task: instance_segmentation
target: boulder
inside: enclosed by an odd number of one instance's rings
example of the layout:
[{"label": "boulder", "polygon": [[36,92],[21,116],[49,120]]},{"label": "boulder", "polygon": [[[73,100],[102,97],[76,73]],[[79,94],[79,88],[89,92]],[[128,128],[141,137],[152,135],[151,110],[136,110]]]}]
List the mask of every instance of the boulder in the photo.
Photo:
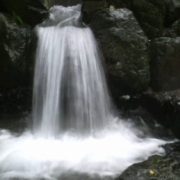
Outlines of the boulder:
[{"label": "boulder", "polygon": [[91,26],[100,45],[105,59],[108,71],[110,85],[112,89],[113,93],[118,95],[130,92],[140,92],[146,90],[149,84],[150,77],[149,68],[149,63],[148,46],[149,42],[147,38],[144,34],[138,23],[133,15],[132,11],[125,9],[117,9],[115,10],[111,9],[107,9],[97,12],[92,19]]},{"label": "boulder", "polygon": [[73,6],[79,4],[83,3],[82,2],[82,0],[51,0],[50,2],[50,6],[56,5],[69,6]]},{"label": "boulder", "polygon": [[180,138],[180,90],[176,90],[174,91],[158,92],[148,91],[143,93],[141,97],[141,106],[147,109],[157,120],[157,121],[165,127],[169,129],[170,129],[177,138]]},{"label": "boulder", "polygon": [[143,162],[138,163],[131,166],[120,175],[116,180],[179,180],[180,178],[180,173],[179,169],[180,163],[180,143],[178,142],[179,143],[169,144],[164,147],[166,151],[166,156],[160,156],[156,155],[152,156],[147,160]]},{"label": "boulder", "polygon": [[174,22],[170,27],[164,29],[163,37],[172,37],[173,38],[180,37],[180,18]]},{"label": "boulder", "polygon": [[30,39],[31,28],[29,26],[22,24],[24,25],[18,25],[11,17],[0,14],[0,55],[1,59],[0,64],[0,90],[5,90],[18,87],[26,86],[28,83],[29,68],[29,64],[26,59],[26,57],[27,45]]},{"label": "boulder", "polygon": [[179,19],[173,23],[171,27],[166,29],[165,34],[167,37],[175,37],[173,38],[178,37],[180,37],[180,19]]},{"label": "boulder", "polygon": [[40,23],[45,19],[46,19],[48,15],[48,10],[47,12],[48,6],[47,8],[49,1],[47,0],[42,0],[44,1],[38,0],[0,0],[0,5],[4,11],[5,11],[11,14],[15,20],[16,19],[20,24],[26,23],[32,26],[34,26]]},{"label": "boulder", "polygon": [[165,36],[170,37],[180,37],[180,19],[177,20],[172,24],[170,28],[167,28],[165,32]]},{"label": "boulder", "polygon": [[151,39],[162,36],[164,28],[164,23],[166,12],[166,4],[164,0],[120,0],[107,0],[108,4],[108,6],[112,5],[113,6],[117,9],[120,8],[127,8],[133,11],[134,15],[138,21],[141,27],[145,33],[148,38]]},{"label": "boulder", "polygon": [[104,9],[108,7],[107,2],[106,0],[83,0],[82,9],[82,21],[87,24],[89,24],[90,23],[93,16],[97,11]]},{"label": "boulder", "polygon": [[180,65],[180,50],[179,52],[180,46],[180,37],[175,38],[163,37],[162,38],[158,38],[153,40],[151,43],[151,84],[154,90],[159,91],[163,91],[172,90],[180,88],[180,71],[179,73]]},{"label": "boulder", "polygon": [[109,7],[111,5],[115,7],[116,8],[125,8],[132,9],[133,0],[107,0]]},{"label": "boulder", "polygon": [[148,37],[150,39],[151,39],[162,36],[164,27],[165,11],[165,4],[164,0],[153,0],[149,1],[141,0],[135,0],[133,1],[132,10],[133,12],[140,25],[145,33]]},{"label": "boulder", "polygon": [[165,25],[166,27],[170,27],[174,22],[180,18],[180,1],[178,0],[165,0],[166,8],[166,14]]}]

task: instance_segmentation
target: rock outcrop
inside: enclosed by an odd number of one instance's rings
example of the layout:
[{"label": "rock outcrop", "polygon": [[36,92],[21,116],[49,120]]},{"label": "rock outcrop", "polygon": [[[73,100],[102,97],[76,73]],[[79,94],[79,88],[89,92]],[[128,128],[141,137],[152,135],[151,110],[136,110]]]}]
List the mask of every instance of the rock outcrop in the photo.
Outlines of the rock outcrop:
[{"label": "rock outcrop", "polygon": [[180,19],[180,1],[178,0],[165,0],[166,8],[166,16],[165,23],[164,23],[166,27],[170,27],[176,20]]},{"label": "rock outcrop", "polygon": [[180,46],[180,37],[175,38],[161,37],[163,38],[158,38],[153,40],[151,43],[151,74],[152,72],[151,83],[153,89],[158,91],[161,90],[165,91],[166,90],[172,90],[180,88],[180,71],[179,73],[180,65],[180,50],[179,52]]},{"label": "rock outcrop", "polygon": [[49,1],[47,0],[42,0],[44,1],[38,0],[12,0],[0,0],[0,6],[3,10],[3,11],[8,13],[12,15],[14,19],[15,19],[21,24],[27,23],[28,24],[34,27],[36,25],[40,23],[45,19],[46,19],[48,15],[48,10],[47,12]]},{"label": "rock outcrop", "polygon": [[131,166],[126,170],[125,170],[121,176],[115,180],[119,180],[166,180],[179,180],[180,174],[179,169],[180,163],[180,153],[179,148],[180,150],[180,145],[179,143],[175,143],[173,144],[169,144],[165,146],[165,148],[167,155],[165,156],[159,156],[155,155],[151,157],[147,160],[143,162],[138,163]]},{"label": "rock outcrop", "polygon": [[149,67],[148,44],[149,42],[147,38],[133,15],[132,11],[124,8],[124,9],[109,10],[109,9],[97,12],[94,16],[91,21],[91,26],[101,47],[106,62],[111,85],[116,87],[120,91],[124,92],[127,91],[136,92],[140,92],[146,89],[149,85],[150,75],[149,71]]},{"label": "rock outcrop", "polygon": [[30,39],[31,29],[28,25],[22,24],[24,25],[18,25],[10,16],[6,16],[2,14],[0,14],[0,55],[1,59],[0,64],[0,89],[6,89],[15,88],[27,84],[28,68],[29,64],[26,60],[27,45]]}]

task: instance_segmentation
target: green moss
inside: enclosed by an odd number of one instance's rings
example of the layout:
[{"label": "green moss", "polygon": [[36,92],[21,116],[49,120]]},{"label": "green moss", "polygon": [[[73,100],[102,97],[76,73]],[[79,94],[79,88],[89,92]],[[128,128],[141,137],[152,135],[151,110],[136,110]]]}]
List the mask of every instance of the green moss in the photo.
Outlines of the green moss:
[{"label": "green moss", "polygon": [[13,20],[18,24],[23,24],[23,22],[22,18],[15,13],[14,11],[12,15],[13,16]]}]

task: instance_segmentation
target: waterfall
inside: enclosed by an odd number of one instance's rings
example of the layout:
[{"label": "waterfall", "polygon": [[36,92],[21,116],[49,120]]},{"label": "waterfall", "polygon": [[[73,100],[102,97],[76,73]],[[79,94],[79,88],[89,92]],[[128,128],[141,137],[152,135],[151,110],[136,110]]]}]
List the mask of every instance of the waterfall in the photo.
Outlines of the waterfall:
[{"label": "waterfall", "polygon": [[51,11],[50,19],[36,29],[38,37],[38,45],[36,55],[36,65],[34,81],[33,116],[34,122],[34,131],[39,133],[43,136],[54,136],[59,133],[64,133],[64,131],[72,131],[78,133],[90,135],[102,129],[104,129],[110,120],[110,116],[112,116],[110,100],[106,84],[101,60],[102,58],[101,54],[94,37],[89,27],[83,26],[80,22],[80,5],[66,8],[60,6],[55,6]]},{"label": "waterfall", "polygon": [[150,156],[156,154],[161,155],[165,152],[161,146],[167,143],[166,141],[152,138],[131,123],[115,116],[110,98],[108,92],[102,62],[102,56],[92,33],[90,29],[82,24],[80,20],[80,5],[65,8],[61,6],[56,6],[50,9],[50,18],[40,25],[36,27],[36,31],[38,38],[34,81],[33,102],[33,129],[26,130],[20,135],[16,135],[9,131],[0,129],[0,180],[25,179],[30,180],[41,179],[48,180],[71,179],[90,179],[111,179],[115,178],[123,172],[128,166],[146,159]]}]

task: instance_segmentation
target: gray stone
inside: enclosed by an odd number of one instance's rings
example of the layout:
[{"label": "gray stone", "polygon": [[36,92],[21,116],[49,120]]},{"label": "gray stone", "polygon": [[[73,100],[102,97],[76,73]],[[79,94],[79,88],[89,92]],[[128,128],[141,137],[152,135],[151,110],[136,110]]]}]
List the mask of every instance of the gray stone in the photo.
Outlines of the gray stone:
[{"label": "gray stone", "polygon": [[40,23],[45,19],[48,17],[48,0],[12,0],[0,0],[0,5],[5,13],[5,11],[12,15],[14,19],[20,23],[18,24],[22,24],[26,23],[32,26],[34,26]]},{"label": "gray stone", "polygon": [[164,0],[107,0],[109,6],[112,5],[117,9],[118,8],[127,8],[133,11],[135,17],[148,38],[151,39],[158,37],[161,37],[163,33],[165,16],[166,14],[166,4]]},{"label": "gray stone", "polygon": [[180,1],[178,0],[165,0],[166,6],[166,13],[165,26],[170,27],[174,22],[180,18]]},{"label": "gray stone", "polygon": [[152,76],[151,80],[151,84],[154,90],[165,90],[172,90],[180,88],[180,70],[179,72],[180,66],[180,37],[175,38],[171,38],[165,37],[164,38],[160,38],[154,39],[151,43],[151,56],[152,54],[151,61],[151,72]]},{"label": "gray stone", "polygon": [[143,94],[141,98],[142,106],[146,108],[158,121],[161,124],[166,127],[170,129],[177,138],[180,138],[180,94],[180,90],[173,90],[175,91],[170,91],[158,92],[148,91],[144,93]]},{"label": "gray stone", "polygon": [[166,156],[159,156],[155,155],[150,157],[149,159],[145,161],[131,166],[126,170],[125,170],[121,176],[115,180],[179,180],[180,178],[180,173],[179,169],[180,165],[180,146],[179,142],[177,143],[171,144],[167,144],[165,147],[167,154]]},{"label": "gray stone", "polygon": [[50,6],[56,5],[69,6],[73,6],[79,4],[83,3],[82,2],[82,0],[50,0]]},{"label": "gray stone", "polygon": [[166,29],[164,35],[168,37],[180,37],[180,19],[177,20],[173,23],[171,27]]},{"label": "gray stone", "polygon": [[29,26],[25,25],[18,25],[11,17],[0,14],[0,55],[1,59],[0,64],[0,90],[4,89],[15,88],[13,87],[23,86],[28,83],[27,80],[28,71],[29,65],[26,60],[25,55],[26,57],[26,49],[28,41],[29,43],[30,38],[30,34],[31,30]]},{"label": "gray stone", "polygon": [[103,52],[107,66],[110,80],[110,84],[116,88],[118,92],[128,93],[126,91],[127,89],[134,92],[140,92],[144,90],[148,87],[150,78],[149,68],[148,45],[148,40],[141,29],[138,23],[134,17],[132,12],[127,9],[120,9],[112,10],[106,9],[95,14],[91,22],[91,26],[99,42]]},{"label": "gray stone", "polygon": [[83,0],[82,11],[82,21],[86,23],[87,24],[89,24],[90,23],[92,18],[94,14],[96,14],[97,11],[104,9],[108,7],[107,2],[106,0]]},{"label": "gray stone", "polygon": [[135,16],[143,30],[148,37],[150,39],[162,36],[163,31],[164,27],[165,11],[165,4],[164,0],[153,0],[149,1],[145,0],[134,0],[133,3],[132,10]]}]

